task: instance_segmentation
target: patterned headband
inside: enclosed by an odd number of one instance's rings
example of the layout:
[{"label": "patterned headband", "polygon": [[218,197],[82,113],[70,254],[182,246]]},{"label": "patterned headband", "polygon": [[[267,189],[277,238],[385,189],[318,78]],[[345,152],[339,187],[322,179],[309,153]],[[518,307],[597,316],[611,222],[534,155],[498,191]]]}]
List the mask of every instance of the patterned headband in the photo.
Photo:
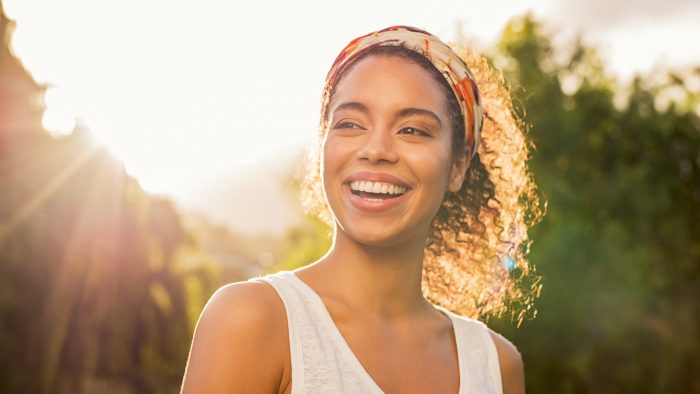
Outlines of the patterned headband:
[{"label": "patterned headband", "polygon": [[479,92],[473,75],[464,61],[450,47],[435,36],[423,30],[414,27],[398,25],[386,28],[354,39],[340,52],[327,76],[324,90],[327,94],[334,87],[342,73],[354,60],[374,46],[401,46],[418,53],[428,59],[445,78],[458,101],[465,126],[465,144],[469,150],[472,158],[477,151],[483,120],[482,107]]}]

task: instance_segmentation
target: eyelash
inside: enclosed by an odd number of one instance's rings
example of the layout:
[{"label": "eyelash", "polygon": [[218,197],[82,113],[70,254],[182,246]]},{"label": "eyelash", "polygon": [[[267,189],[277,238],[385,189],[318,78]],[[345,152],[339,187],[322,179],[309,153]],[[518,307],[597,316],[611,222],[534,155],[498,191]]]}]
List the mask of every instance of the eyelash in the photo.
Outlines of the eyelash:
[{"label": "eyelash", "polygon": [[409,130],[413,130],[417,133],[413,133],[412,135],[417,135],[428,136],[430,135],[426,132],[420,129],[413,127],[407,127],[403,128],[399,131]]},{"label": "eyelash", "polygon": [[[350,122],[339,122],[334,128],[338,129],[355,128],[362,129],[362,127],[354,123]],[[412,127],[406,127],[399,130],[402,131],[408,130],[412,130],[416,131],[413,133],[409,133],[410,135],[429,136],[430,136],[430,134],[418,128]]]},{"label": "eyelash", "polygon": [[[333,128],[361,128],[360,126],[356,124],[351,122],[344,121],[339,123]],[[355,126],[353,127],[346,127],[347,125],[351,126]]]}]

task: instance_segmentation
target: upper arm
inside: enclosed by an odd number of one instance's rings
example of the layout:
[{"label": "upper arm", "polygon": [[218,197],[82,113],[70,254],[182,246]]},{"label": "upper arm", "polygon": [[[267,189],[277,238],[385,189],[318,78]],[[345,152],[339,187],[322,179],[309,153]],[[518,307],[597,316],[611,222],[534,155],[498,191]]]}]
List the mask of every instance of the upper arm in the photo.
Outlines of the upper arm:
[{"label": "upper arm", "polygon": [[182,393],[201,393],[277,392],[284,367],[283,353],[285,336],[286,319],[282,322],[278,310],[284,306],[269,285],[257,282],[241,282],[223,286],[210,298],[201,315],[197,324],[181,389]]},{"label": "upper arm", "polygon": [[490,329],[488,330],[494,342],[497,351],[500,367],[503,390],[503,394],[521,394],[525,393],[524,368],[521,355],[515,346],[504,337]]}]

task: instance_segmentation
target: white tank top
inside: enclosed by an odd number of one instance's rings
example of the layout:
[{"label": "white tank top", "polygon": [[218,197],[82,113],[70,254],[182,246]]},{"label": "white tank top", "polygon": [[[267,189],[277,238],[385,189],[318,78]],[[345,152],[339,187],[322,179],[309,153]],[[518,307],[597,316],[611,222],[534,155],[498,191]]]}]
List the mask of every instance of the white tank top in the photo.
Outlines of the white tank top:
[{"label": "white tank top", "polygon": [[[284,303],[288,323],[292,376],[292,394],[311,393],[359,393],[384,394],[381,389],[366,371],[352,351],[335,324],[318,294],[291,271],[284,270],[277,273],[250,279],[267,282],[273,286]],[[460,379],[459,394],[473,393],[486,394],[502,394],[502,388],[499,363],[495,346],[486,326],[483,322],[458,315],[444,308],[435,306],[451,319],[457,344]]]}]

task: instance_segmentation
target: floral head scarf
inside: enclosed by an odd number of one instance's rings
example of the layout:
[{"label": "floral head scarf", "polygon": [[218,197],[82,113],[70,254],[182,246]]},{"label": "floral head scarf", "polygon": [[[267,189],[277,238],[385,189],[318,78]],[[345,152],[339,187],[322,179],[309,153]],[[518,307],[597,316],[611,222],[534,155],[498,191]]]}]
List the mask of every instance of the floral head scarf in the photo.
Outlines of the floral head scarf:
[{"label": "floral head scarf", "polygon": [[324,92],[329,93],[335,85],[345,69],[362,54],[374,46],[401,46],[418,53],[428,59],[445,78],[452,90],[459,103],[465,126],[465,145],[469,150],[471,159],[477,151],[483,120],[482,107],[478,88],[473,75],[464,61],[450,47],[435,36],[423,30],[414,27],[398,25],[386,28],[354,39],[343,49],[335,60],[326,78]]}]

